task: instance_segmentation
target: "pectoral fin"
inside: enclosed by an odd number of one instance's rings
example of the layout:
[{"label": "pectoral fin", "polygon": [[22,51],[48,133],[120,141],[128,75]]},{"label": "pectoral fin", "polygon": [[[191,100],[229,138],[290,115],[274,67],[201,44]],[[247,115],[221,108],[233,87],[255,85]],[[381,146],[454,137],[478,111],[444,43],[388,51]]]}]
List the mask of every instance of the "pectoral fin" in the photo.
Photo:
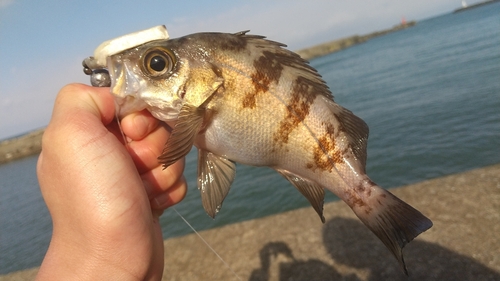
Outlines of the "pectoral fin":
[{"label": "pectoral fin", "polygon": [[171,135],[166,143],[162,153],[158,158],[159,162],[162,164],[164,169],[188,154],[195,140],[196,135],[200,130],[203,122],[203,118],[205,111],[203,108],[192,106],[188,104],[184,104],[181,110]]},{"label": "pectoral fin", "polygon": [[198,163],[198,188],[200,191],[202,199],[202,204],[208,215],[214,218],[217,213],[220,209],[234,179],[236,170],[235,164],[231,161],[225,158],[199,148]]},{"label": "pectoral fin", "polygon": [[306,197],[311,204],[314,209],[318,214],[322,222],[325,223],[325,219],[323,215],[324,195],[325,197],[324,189],[316,183],[298,176],[285,170],[277,169],[278,172],[282,175],[300,191],[302,195]]}]

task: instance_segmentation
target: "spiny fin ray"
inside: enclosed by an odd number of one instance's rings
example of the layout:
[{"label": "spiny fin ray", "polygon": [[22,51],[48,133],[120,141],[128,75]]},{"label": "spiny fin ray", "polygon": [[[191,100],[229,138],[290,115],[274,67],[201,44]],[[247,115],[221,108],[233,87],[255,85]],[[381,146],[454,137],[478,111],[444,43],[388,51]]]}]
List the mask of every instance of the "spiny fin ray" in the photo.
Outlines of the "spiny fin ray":
[{"label": "spiny fin ray", "polygon": [[369,134],[369,130],[368,126],[362,119],[355,115],[349,110],[337,104],[330,100],[325,100],[327,105],[332,113],[337,118],[341,125],[341,129],[345,134],[347,138],[351,148],[354,155],[360,163],[364,173],[365,171],[367,155],[367,143]]}]

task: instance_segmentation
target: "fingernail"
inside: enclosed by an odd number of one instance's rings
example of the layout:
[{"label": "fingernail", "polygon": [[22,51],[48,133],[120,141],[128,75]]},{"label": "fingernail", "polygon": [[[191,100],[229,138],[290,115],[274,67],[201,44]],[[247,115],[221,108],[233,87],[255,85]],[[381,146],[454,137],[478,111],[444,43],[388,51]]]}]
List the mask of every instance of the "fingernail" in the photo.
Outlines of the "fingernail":
[{"label": "fingernail", "polygon": [[157,209],[163,209],[168,207],[172,204],[171,203],[170,197],[168,193],[162,193],[153,199],[151,203],[152,206],[150,207]]}]

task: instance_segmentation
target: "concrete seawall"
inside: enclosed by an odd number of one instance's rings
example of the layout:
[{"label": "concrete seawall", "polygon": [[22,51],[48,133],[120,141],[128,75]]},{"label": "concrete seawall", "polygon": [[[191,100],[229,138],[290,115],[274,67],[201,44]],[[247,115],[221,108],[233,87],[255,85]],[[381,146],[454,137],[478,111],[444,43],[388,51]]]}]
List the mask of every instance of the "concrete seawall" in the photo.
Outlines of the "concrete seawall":
[{"label": "concrete seawall", "polygon": [[[434,226],[411,243],[405,249],[405,258],[410,274],[409,279],[404,275],[398,264],[385,247],[355,216],[343,201],[325,204],[326,225],[321,223],[312,208],[305,208],[200,232],[203,237],[231,267],[242,280],[472,280],[500,280],[500,164],[422,182],[391,190],[398,196],[418,209],[434,221]],[[194,233],[184,236],[165,240],[165,268],[163,280],[239,280],[204,244]],[[23,280],[32,280],[37,272],[36,268],[0,276],[0,281]]]},{"label": "concrete seawall", "polygon": [[342,50],[355,45],[363,43],[373,38],[377,37],[408,28],[413,26],[417,23],[414,21],[410,21],[410,22],[402,24],[397,25],[389,29],[379,31],[363,35],[356,35],[344,38],[331,41],[314,46],[304,49],[296,51],[303,59],[309,60]]},{"label": "concrete seawall", "polygon": [[41,143],[43,134],[46,129],[38,129],[40,130],[35,130],[24,135],[6,140],[0,141],[0,164],[1,164],[18,159],[38,153],[40,153],[41,149]]}]

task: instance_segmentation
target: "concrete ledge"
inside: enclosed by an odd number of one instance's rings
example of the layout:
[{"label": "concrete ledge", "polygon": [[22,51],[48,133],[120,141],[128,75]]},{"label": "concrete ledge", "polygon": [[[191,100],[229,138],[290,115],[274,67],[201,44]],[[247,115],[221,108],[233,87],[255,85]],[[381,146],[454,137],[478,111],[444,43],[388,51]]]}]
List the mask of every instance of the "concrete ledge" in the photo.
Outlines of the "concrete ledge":
[{"label": "concrete ledge", "polygon": [[[404,253],[411,277],[405,277],[396,261],[382,243],[362,225],[343,201],[325,205],[326,225],[322,224],[311,207],[204,231],[200,233],[230,266],[242,280],[500,280],[500,164],[458,174],[431,180],[392,190],[395,194],[421,211],[433,220],[434,226],[407,246]],[[165,240],[165,265],[164,280],[238,280],[204,244],[195,234]],[[36,268],[0,276],[0,280],[32,280],[37,272]]]}]

